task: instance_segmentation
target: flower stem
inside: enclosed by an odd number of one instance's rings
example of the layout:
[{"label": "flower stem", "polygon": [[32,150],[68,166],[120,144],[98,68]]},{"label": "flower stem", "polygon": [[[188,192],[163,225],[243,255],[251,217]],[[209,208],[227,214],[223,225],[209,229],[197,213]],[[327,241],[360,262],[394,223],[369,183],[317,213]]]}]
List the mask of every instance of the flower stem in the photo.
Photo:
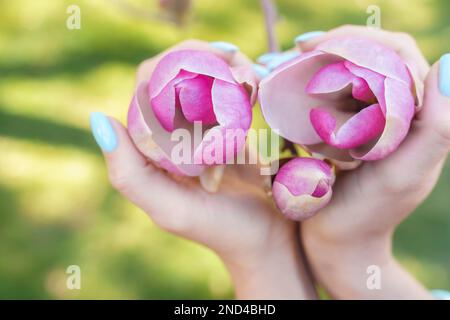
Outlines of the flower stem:
[{"label": "flower stem", "polygon": [[277,18],[277,10],[275,5],[272,0],[261,0],[261,3],[264,13],[266,30],[268,43],[269,52],[279,52],[279,45],[275,33],[274,28]]}]

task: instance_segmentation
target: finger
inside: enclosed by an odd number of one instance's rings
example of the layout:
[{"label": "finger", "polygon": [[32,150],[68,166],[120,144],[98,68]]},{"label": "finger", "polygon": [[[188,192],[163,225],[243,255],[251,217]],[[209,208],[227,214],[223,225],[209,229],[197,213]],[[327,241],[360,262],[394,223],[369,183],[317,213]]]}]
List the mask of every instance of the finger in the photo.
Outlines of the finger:
[{"label": "finger", "polygon": [[392,164],[393,163],[402,164],[402,172],[410,178],[418,177],[419,179],[440,167],[444,162],[450,148],[450,92],[445,93],[445,86],[450,86],[450,56],[446,54],[441,60],[432,67],[425,81],[425,90],[424,105],[422,111],[418,113],[417,118],[413,121],[410,133],[404,142],[396,152],[390,157],[385,160]]},{"label": "finger", "polygon": [[151,215],[170,210],[167,204],[174,202],[166,201],[169,193],[171,197],[176,197],[180,187],[173,181],[166,174],[149,163],[143,155],[137,150],[129,136],[127,131],[120,122],[112,118],[109,118],[100,113],[93,113],[91,116],[91,125],[94,136],[102,150],[107,164],[109,178],[112,185],[127,198],[135,204]]},{"label": "finger", "polygon": [[393,49],[403,58],[405,62],[411,69],[415,69],[419,79],[423,80],[426,76],[429,69],[429,65],[412,37],[405,33],[392,32],[363,26],[351,26],[344,26],[331,30],[325,34],[320,33],[313,37],[310,37],[303,41],[301,36],[296,38],[301,40],[296,42],[299,47],[300,47],[302,51],[309,51],[314,49],[318,45],[323,42],[337,37],[348,36],[360,36],[372,39],[377,42]]}]

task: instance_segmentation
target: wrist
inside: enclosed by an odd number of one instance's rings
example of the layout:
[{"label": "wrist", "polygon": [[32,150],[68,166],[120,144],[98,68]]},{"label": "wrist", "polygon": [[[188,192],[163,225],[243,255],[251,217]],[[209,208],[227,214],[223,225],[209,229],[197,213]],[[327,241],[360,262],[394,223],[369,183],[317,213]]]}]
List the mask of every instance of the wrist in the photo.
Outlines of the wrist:
[{"label": "wrist", "polygon": [[340,258],[332,262],[336,264],[347,263],[351,263],[355,260],[366,259],[373,257],[377,260],[384,260],[392,258],[391,250],[393,230],[370,232],[366,230],[360,232],[357,230],[350,233],[334,232],[333,230],[321,228],[321,225],[316,226],[313,221],[307,221],[301,225],[301,231],[302,238],[306,251],[320,258],[325,258],[338,253]]},{"label": "wrist", "polygon": [[235,289],[235,295],[237,299],[312,299],[317,298],[312,280],[306,269],[306,265],[301,250],[297,235],[294,232],[288,241],[270,244],[264,247],[262,252],[249,254],[246,258],[237,260],[235,259],[222,259],[225,265],[228,270]]},{"label": "wrist", "polygon": [[431,297],[428,291],[409,274],[396,260],[392,254],[392,232],[368,236],[364,238],[356,238],[352,243],[345,239],[332,239],[312,233],[305,227],[303,234],[303,239],[308,258],[313,268],[318,281],[326,288],[333,297],[340,299],[427,299]]}]

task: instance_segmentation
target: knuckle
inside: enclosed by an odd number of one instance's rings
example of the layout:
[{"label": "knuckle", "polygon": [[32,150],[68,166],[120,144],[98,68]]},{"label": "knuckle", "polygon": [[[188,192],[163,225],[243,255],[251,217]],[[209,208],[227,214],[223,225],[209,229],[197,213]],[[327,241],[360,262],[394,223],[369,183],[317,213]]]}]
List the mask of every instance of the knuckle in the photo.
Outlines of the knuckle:
[{"label": "knuckle", "polygon": [[421,184],[422,178],[422,177],[417,174],[411,173],[410,173],[407,178],[392,179],[391,182],[391,190],[395,193],[403,193],[408,194],[412,192],[417,190],[417,186]]},{"label": "knuckle", "polygon": [[399,40],[408,45],[411,45],[416,46],[416,41],[410,34],[403,32],[398,32],[396,34]]},{"label": "knuckle", "polygon": [[436,123],[435,129],[438,136],[440,140],[446,147],[450,147],[450,124],[449,126],[450,117],[443,117],[438,120],[440,121]]},{"label": "knuckle", "polygon": [[166,210],[155,212],[152,216],[153,221],[157,225],[162,229],[167,232],[177,234],[184,234],[182,235],[188,234],[191,227],[191,225],[185,215],[178,212],[172,208],[171,210]]},{"label": "knuckle", "polygon": [[202,43],[202,41],[196,39],[190,38],[191,39],[187,39],[181,42],[180,45],[181,46],[191,47],[196,46]]},{"label": "knuckle", "polygon": [[154,62],[155,57],[148,59],[140,63],[137,69],[136,75],[137,83],[147,80],[148,75],[152,68],[152,65]]},{"label": "knuckle", "polygon": [[345,24],[341,26],[336,28],[335,31],[343,32],[347,32],[353,30],[357,28],[357,26],[349,24]]},{"label": "knuckle", "polygon": [[379,175],[377,180],[378,184],[378,189],[383,191],[386,195],[390,195],[394,197],[397,197],[415,192],[417,191],[418,186],[420,186],[423,178],[418,172],[400,172],[395,169],[394,170],[384,171]]},{"label": "knuckle", "polygon": [[383,189],[389,194],[396,196],[404,194],[408,194],[417,190],[417,186],[420,185],[422,178],[415,174],[410,174],[407,178],[398,175],[396,176],[394,175],[387,179],[383,183]]},{"label": "knuckle", "polygon": [[115,189],[120,191],[124,191],[128,189],[130,184],[129,181],[130,181],[129,176],[120,170],[119,170],[115,168],[111,168],[108,174],[109,180],[111,184]]},{"label": "knuckle", "polygon": [[147,59],[141,62],[138,66],[138,70],[144,69],[148,67],[148,66],[151,62],[152,58],[148,59]]}]

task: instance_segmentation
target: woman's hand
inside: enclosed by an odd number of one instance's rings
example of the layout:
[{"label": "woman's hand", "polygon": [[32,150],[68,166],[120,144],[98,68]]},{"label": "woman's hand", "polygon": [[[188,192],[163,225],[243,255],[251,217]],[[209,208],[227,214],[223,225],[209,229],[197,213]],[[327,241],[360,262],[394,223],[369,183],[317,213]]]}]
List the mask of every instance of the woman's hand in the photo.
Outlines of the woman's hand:
[{"label": "woman's hand", "polygon": [[[314,297],[313,286],[306,272],[299,249],[296,225],[285,219],[276,210],[264,189],[264,181],[257,166],[243,165],[233,165],[227,166],[218,192],[212,194],[204,191],[197,180],[172,176],[155,167],[136,148],[130,138],[127,131],[117,120],[96,113],[91,117],[92,128],[97,141],[104,151],[111,183],[118,190],[128,199],[145,211],[156,224],[167,231],[202,244],[210,248],[219,255],[230,272],[238,298],[286,298],[302,299]],[[219,50],[202,42],[189,41],[169,50],[180,48],[197,48],[211,51],[225,59],[232,59],[236,52]],[[157,62],[158,56],[143,63],[138,70],[138,79],[146,72],[150,72]]]},{"label": "woman's hand", "polygon": [[[299,44],[308,51],[321,42],[334,37],[344,35],[360,35],[371,38],[395,49],[425,82],[425,94],[423,108],[416,116],[409,134],[398,150],[385,159],[374,162],[366,162],[356,170],[341,173],[337,178],[332,199],[328,206],[311,219],[304,222],[301,227],[307,253],[316,275],[334,297],[342,298],[430,298],[428,292],[400,267],[391,256],[391,239],[396,226],[416,208],[431,192],[439,177],[450,147],[450,98],[439,91],[439,81],[450,81],[448,67],[439,74],[439,62],[430,68],[412,38],[408,35],[372,29],[364,27],[348,26],[339,28]],[[381,290],[369,290],[366,284],[369,275],[367,269],[371,265],[379,266],[381,273]]]}]

